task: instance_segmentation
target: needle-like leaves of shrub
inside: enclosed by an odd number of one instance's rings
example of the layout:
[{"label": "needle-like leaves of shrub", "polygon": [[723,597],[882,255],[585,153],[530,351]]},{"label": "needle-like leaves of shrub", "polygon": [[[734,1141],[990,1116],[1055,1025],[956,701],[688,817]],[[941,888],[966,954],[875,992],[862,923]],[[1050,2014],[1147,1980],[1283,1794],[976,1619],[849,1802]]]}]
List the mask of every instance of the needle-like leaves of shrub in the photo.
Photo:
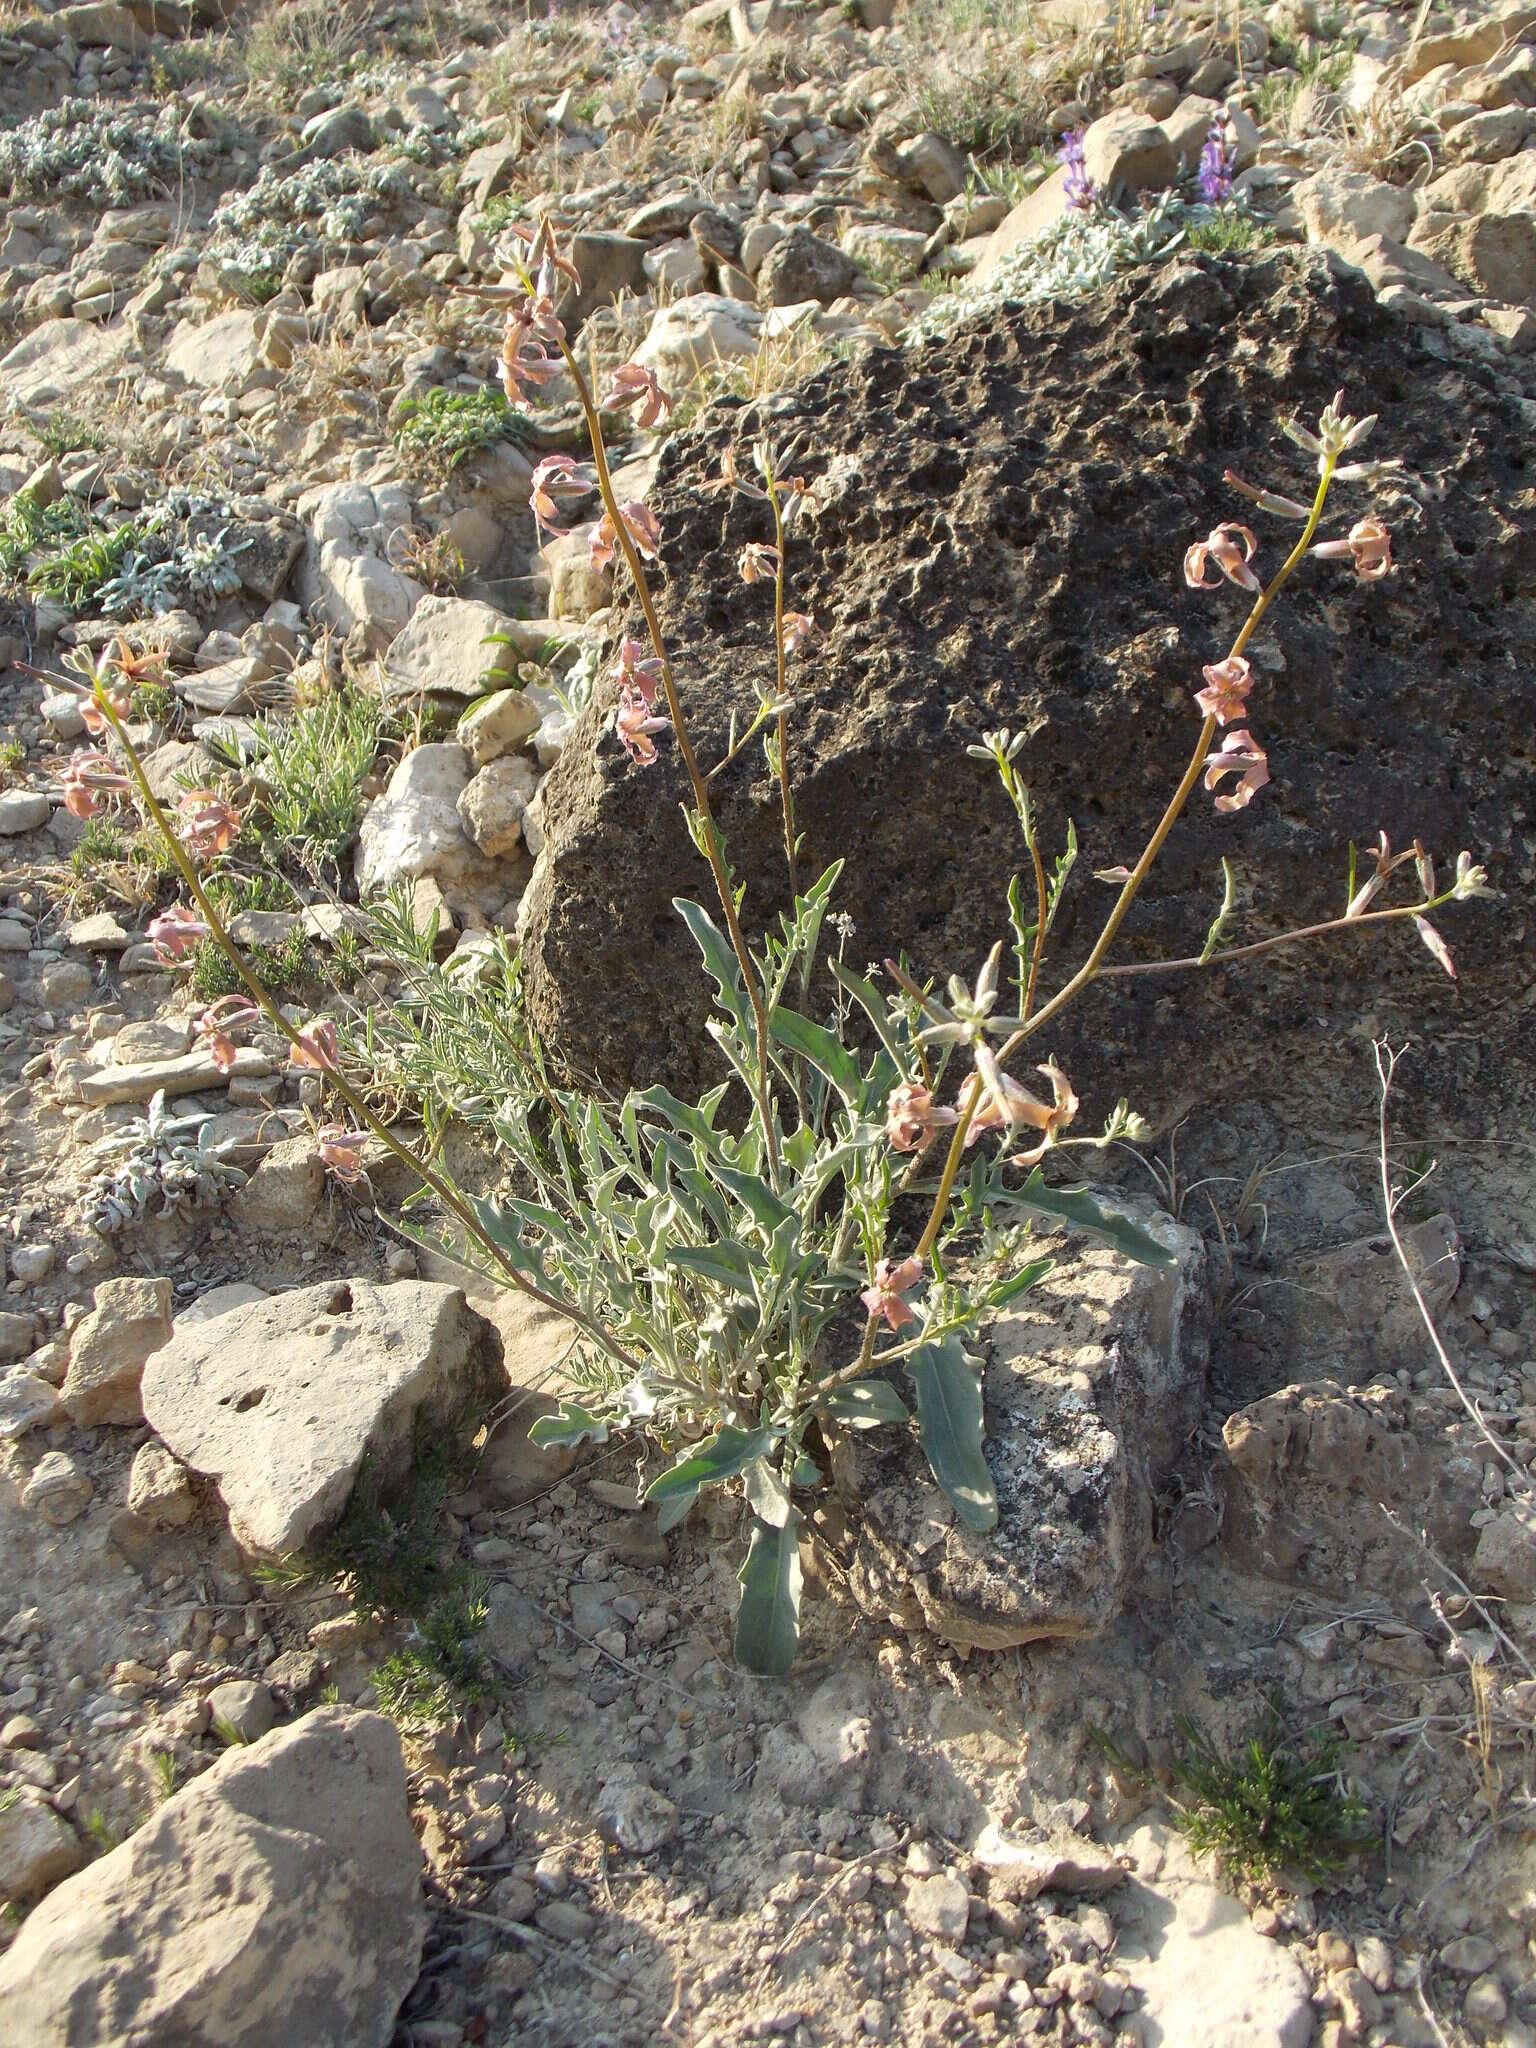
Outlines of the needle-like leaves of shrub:
[{"label": "needle-like leaves of shrub", "polygon": [[984,1429],[981,1381],[957,1335],[952,1333],[913,1352],[903,1363],[914,1385],[922,1446],[935,1477],[967,1527],[981,1534],[997,1526],[998,1508],[995,1486],[981,1449]]},{"label": "needle-like leaves of shrub", "polygon": [[703,1486],[717,1484],[740,1473],[756,1459],[765,1455],[779,1439],[779,1432],[762,1428],[750,1431],[724,1424],[713,1438],[707,1439],[649,1485],[645,1497],[659,1504],[658,1526],[664,1531],[683,1520]]},{"label": "needle-like leaves of shrub", "polygon": [[804,1517],[791,1507],[783,1526],[776,1527],[754,1516],[748,1553],[738,1577],[742,1590],[736,1621],[734,1648],[737,1660],[746,1668],[764,1675],[785,1676],[792,1666],[798,1642],[802,1573],[799,1556],[799,1531]]},{"label": "needle-like leaves of shrub", "polygon": [[1141,1226],[1118,1212],[1102,1207],[1086,1191],[1048,1187],[1037,1167],[1021,1190],[1007,1198],[1011,1204],[1036,1215],[1092,1235],[1139,1263],[1171,1270],[1177,1263],[1177,1256]]}]

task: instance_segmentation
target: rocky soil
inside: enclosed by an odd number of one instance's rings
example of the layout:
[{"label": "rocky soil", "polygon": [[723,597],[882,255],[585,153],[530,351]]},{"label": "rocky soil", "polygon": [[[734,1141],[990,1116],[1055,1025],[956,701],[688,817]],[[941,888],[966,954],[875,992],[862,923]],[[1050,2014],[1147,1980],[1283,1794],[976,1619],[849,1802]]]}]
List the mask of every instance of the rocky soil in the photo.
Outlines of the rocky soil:
[{"label": "rocky soil", "polygon": [[[451,7],[9,0],[0,10],[0,1279],[0,2041],[345,2044],[974,2041],[1410,2048],[1536,2041],[1536,1521],[1536,1295],[1528,1013],[1536,312],[1536,7],[1246,7],[739,0],[504,17]],[[800,709],[810,854],[843,857],[857,962],[904,941],[927,971],[974,971],[1018,853],[964,744],[999,722],[1026,728],[1048,834],[1075,818],[1088,870],[1124,859],[1180,761],[1199,606],[1177,577],[1183,546],[1225,516],[1224,466],[1285,486],[1275,419],[1345,389],[1405,468],[1372,499],[1394,528],[1395,570],[1369,587],[1322,563],[1254,655],[1275,783],[1235,822],[1192,813],[1129,940],[1131,957],[1199,944],[1228,851],[1253,931],[1342,901],[1347,842],[1422,834],[1444,866],[1470,846],[1503,893],[1451,926],[1459,988],[1408,938],[1236,983],[1122,983],[1060,1045],[1097,1117],[1125,1087],[1156,1125],[1146,1162],[1103,1162],[1178,1254],[1171,1278],[1066,1247],[1060,1279],[990,1333],[985,1401],[1004,1524],[991,1546],[966,1537],[900,1444],[847,1462],[813,1532],[802,1660],[780,1683],[730,1664],[729,1503],[659,1533],[634,1448],[538,1452],[526,1428],[559,1389],[571,1333],[410,1243],[392,1223],[411,1185],[382,1152],[348,1185],[316,1155],[325,1091],[256,1028],[221,1072],[191,1022],[222,986],[207,955],[168,970],[145,936],[176,880],[131,819],[66,807],[66,764],[89,740],[63,662],[123,635],[142,666],[130,718],[160,794],[219,783],[256,819],[224,870],[225,907],[298,1014],[335,1013],[358,1059],[405,989],[359,904],[392,888],[435,988],[524,972],[531,1013],[568,1071],[692,1082],[699,983],[666,902],[701,885],[677,829],[670,741],[649,778],[623,773],[606,670],[626,613],[577,532],[541,545],[526,500],[538,457],[582,445],[570,387],[514,414],[493,382],[508,229],[545,213],[569,231],[583,280],[565,315],[600,365],[638,353],[680,403],[666,431],[614,430],[623,488],[661,516],[663,606],[702,731],[716,737],[767,666],[763,597],[726,574],[749,516],[696,491],[766,421],[824,496],[791,539],[797,592],[828,631]],[[1196,1853],[1173,1820],[1193,1742],[1232,1758],[1279,1726],[1358,1799],[1363,1845],[1323,1873]],[[1411,1033],[1392,1142],[1399,1178],[1436,1168],[1404,1216],[1408,1252],[1467,1398],[1447,1380],[1382,1234],[1370,1038]],[[722,812],[758,915],[777,909],[777,823],[758,764],[722,777]],[[1078,127],[1099,207],[1072,209],[1056,142]],[[1210,205],[1197,163],[1218,117],[1234,196]],[[466,1081],[454,1164],[488,1186]],[[399,1070],[387,1101],[408,1130],[420,1096]]]}]

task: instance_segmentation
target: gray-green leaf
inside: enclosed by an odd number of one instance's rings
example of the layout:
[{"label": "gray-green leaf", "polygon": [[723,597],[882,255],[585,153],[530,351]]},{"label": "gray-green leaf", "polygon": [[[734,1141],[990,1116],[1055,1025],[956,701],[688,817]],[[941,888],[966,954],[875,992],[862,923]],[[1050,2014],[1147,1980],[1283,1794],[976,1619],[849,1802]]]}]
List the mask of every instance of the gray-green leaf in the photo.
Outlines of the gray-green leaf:
[{"label": "gray-green leaf", "polygon": [[804,1517],[792,1508],[782,1529],[754,1518],[748,1553],[738,1577],[742,1591],[736,1619],[735,1655],[745,1668],[764,1675],[785,1676],[791,1669],[798,1643],[802,1575],[797,1537]]},{"label": "gray-green leaf", "polygon": [[575,1402],[565,1401],[556,1414],[540,1416],[528,1429],[529,1440],[540,1447],[577,1445],[589,1436],[595,1444],[606,1443],[610,1425],[607,1419],[596,1416]]},{"label": "gray-green leaf", "polygon": [[981,1381],[957,1335],[953,1333],[917,1349],[903,1363],[914,1384],[922,1445],[932,1471],[966,1526],[979,1534],[997,1526],[998,1508],[995,1486],[981,1449],[984,1431]]},{"label": "gray-green leaf", "polygon": [[910,1420],[909,1412],[898,1391],[885,1380],[874,1378],[851,1383],[833,1390],[816,1405],[845,1426],[857,1429],[867,1429],[890,1423],[901,1423]]},{"label": "gray-green leaf", "polygon": [[1022,1189],[1007,1198],[1011,1204],[1061,1224],[1089,1233],[1137,1262],[1166,1269],[1176,1266],[1178,1257],[1132,1219],[1100,1205],[1083,1189],[1059,1189],[1048,1186],[1037,1166]]}]

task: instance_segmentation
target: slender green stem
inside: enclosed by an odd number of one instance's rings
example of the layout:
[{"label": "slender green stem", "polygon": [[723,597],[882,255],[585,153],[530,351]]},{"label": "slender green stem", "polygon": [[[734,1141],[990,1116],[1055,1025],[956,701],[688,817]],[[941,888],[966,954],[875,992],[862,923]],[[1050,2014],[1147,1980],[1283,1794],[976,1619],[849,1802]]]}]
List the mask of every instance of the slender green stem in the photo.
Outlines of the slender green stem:
[{"label": "slender green stem", "polygon": [[704,845],[732,947],[739,964],[753,1012],[757,1043],[758,1105],[772,1182],[778,1186],[779,1156],[771,1103],[768,1021],[760,982],[741,927],[708,794],[707,781],[699,767],[643,562],[625,524],[613,485],[600,417],[590,386],[569,344],[562,339],[559,348],[575,383],[592,449],[600,494],[643,610],[655,655],[660,662],[670,717],[698,812]]},{"label": "slender green stem", "polygon": [[[997,1055],[1000,1066],[1030,1037],[1063,1009],[1101,972],[1101,963],[1198,782],[1216,731],[1215,717],[1205,717],[1188,766],[1138,862],[1126,882],[1086,961],[1062,989],[1005,1041]],[[1305,557],[1321,518],[1337,459],[1332,456],[1326,460],[1304,530],[1276,576],[1258,598],[1230,650],[1229,659],[1241,655],[1271,603]],[[932,1210],[918,1247],[918,1254],[926,1259],[936,1239],[952,1192],[970,1124],[980,1100],[980,1083],[974,1073],[964,1095]]]},{"label": "slender green stem", "polygon": [[1342,916],[1217,952],[1208,958],[1189,956],[1152,962],[1129,963],[1100,967],[1099,978],[1117,978],[1218,966],[1227,962],[1264,953],[1278,947],[1335,933],[1354,932],[1382,923],[1423,916],[1454,899],[1454,890],[1420,903],[1361,913],[1353,917]]},{"label": "slender green stem", "polygon": [[[518,1289],[575,1324],[629,1370],[641,1370],[638,1364],[605,1329],[570,1303],[531,1283],[510,1261],[456,1189],[398,1139],[336,1068],[327,1068],[324,1076],[363,1126],[377,1138],[451,1211],[467,1234]],[[255,1005],[292,1047],[308,1051],[299,1031],[292,1025],[235,944],[206,893],[196,869],[150,785],[139,756],[104,691],[99,688],[93,694],[126,759],[141,798],[215,942],[235,970]]]},{"label": "slender green stem", "polygon": [[1020,1014],[1024,1020],[1028,1021],[1034,1002],[1046,935],[1048,904],[1047,888],[1037,830],[1032,829],[1029,836],[1029,844],[1037,893],[1037,922],[1026,988],[1023,993]]},{"label": "slender green stem", "polygon": [[783,818],[786,860],[792,901],[798,896],[796,837],[793,801],[787,758],[787,655],[784,624],[786,564],[786,543],[781,501],[770,463],[764,460],[765,483],[774,522],[777,563],[775,578],[775,638],[779,710],[777,716],[777,768]]}]

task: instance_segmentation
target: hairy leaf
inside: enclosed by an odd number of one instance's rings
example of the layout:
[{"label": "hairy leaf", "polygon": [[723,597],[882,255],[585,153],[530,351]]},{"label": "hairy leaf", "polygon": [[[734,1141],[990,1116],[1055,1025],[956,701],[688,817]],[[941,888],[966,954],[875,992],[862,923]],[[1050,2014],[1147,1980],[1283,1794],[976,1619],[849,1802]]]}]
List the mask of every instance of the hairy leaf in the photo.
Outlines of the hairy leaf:
[{"label": "hairy leaf", "polygon": [[742,1591],[737,1614],[734,1646],[736,1658],[745,1668],[764,1675],[784,1677],[791,1669],[798,1644],[802,1577],[797,1537],[804,1518],[792,1508],[783,1527],[774,1527],[754,1517],[748,1553],[738,1576]]},{"label": "hairy leaf", "polygon": [[528,1429],[529,1440],[540,1447],[574,1446],[589,1437],[596,1445],[607,1442],[610,1425],[608,1419],[597,1417],[574,1401],[565,1401],[556,1414],[540,1416]]},{"label": "hairy leaf", "polygon": [[897,1390],[885,1380],[874,1378],[851,1383],[835,1389],[816,1405],[846,1427],[858,1429],[874,1428],[883,1424],[907,1422],[910,1418],[909,1411]]},{"label": "hairy leaf", "polygon": [[922,1445],[932,1471],[966,1526],[979,1533],[995,1528],[998,1518],[996,1490],[982,1451],[984,1428],[981,1382],[957,1335],[953,1333],[910,1354],[904,1365],[914,1384]]},{"label": "hairy leaf", "polygon": [[740,967],[730,943],[715,924],[703,906],[688,899],[677,898],[672,901],[699,947],[707,970],[717,984],[719,1005],[740,1030],[746,1027],[749,1015],[748,1001],[740,986]]},{"label": "hairy leaf", "polygon": [[1113,1210],[1101,1206],[1083,1189],[1058,1189],[1047,1186],[1039,1167],[1033,1170],[1023,1189],[1007,1198],[1012,1205],[1094,1236],[1139,1263],[1169,1270],[1177,1265],[1177,1257],[1140,1225]]},{"label": "hairy leaf", "polygon": [[651,1483],[645,1497],[661,1504],[660,1526],[665,1529],[675,1525],[688,1511],[702,1487],[723,1482],[766,1453],[779,1438],[779,1432],[767,1429],[747,1430],[724,1424],[714,1437],[695,1447],[689,1454]]}]

